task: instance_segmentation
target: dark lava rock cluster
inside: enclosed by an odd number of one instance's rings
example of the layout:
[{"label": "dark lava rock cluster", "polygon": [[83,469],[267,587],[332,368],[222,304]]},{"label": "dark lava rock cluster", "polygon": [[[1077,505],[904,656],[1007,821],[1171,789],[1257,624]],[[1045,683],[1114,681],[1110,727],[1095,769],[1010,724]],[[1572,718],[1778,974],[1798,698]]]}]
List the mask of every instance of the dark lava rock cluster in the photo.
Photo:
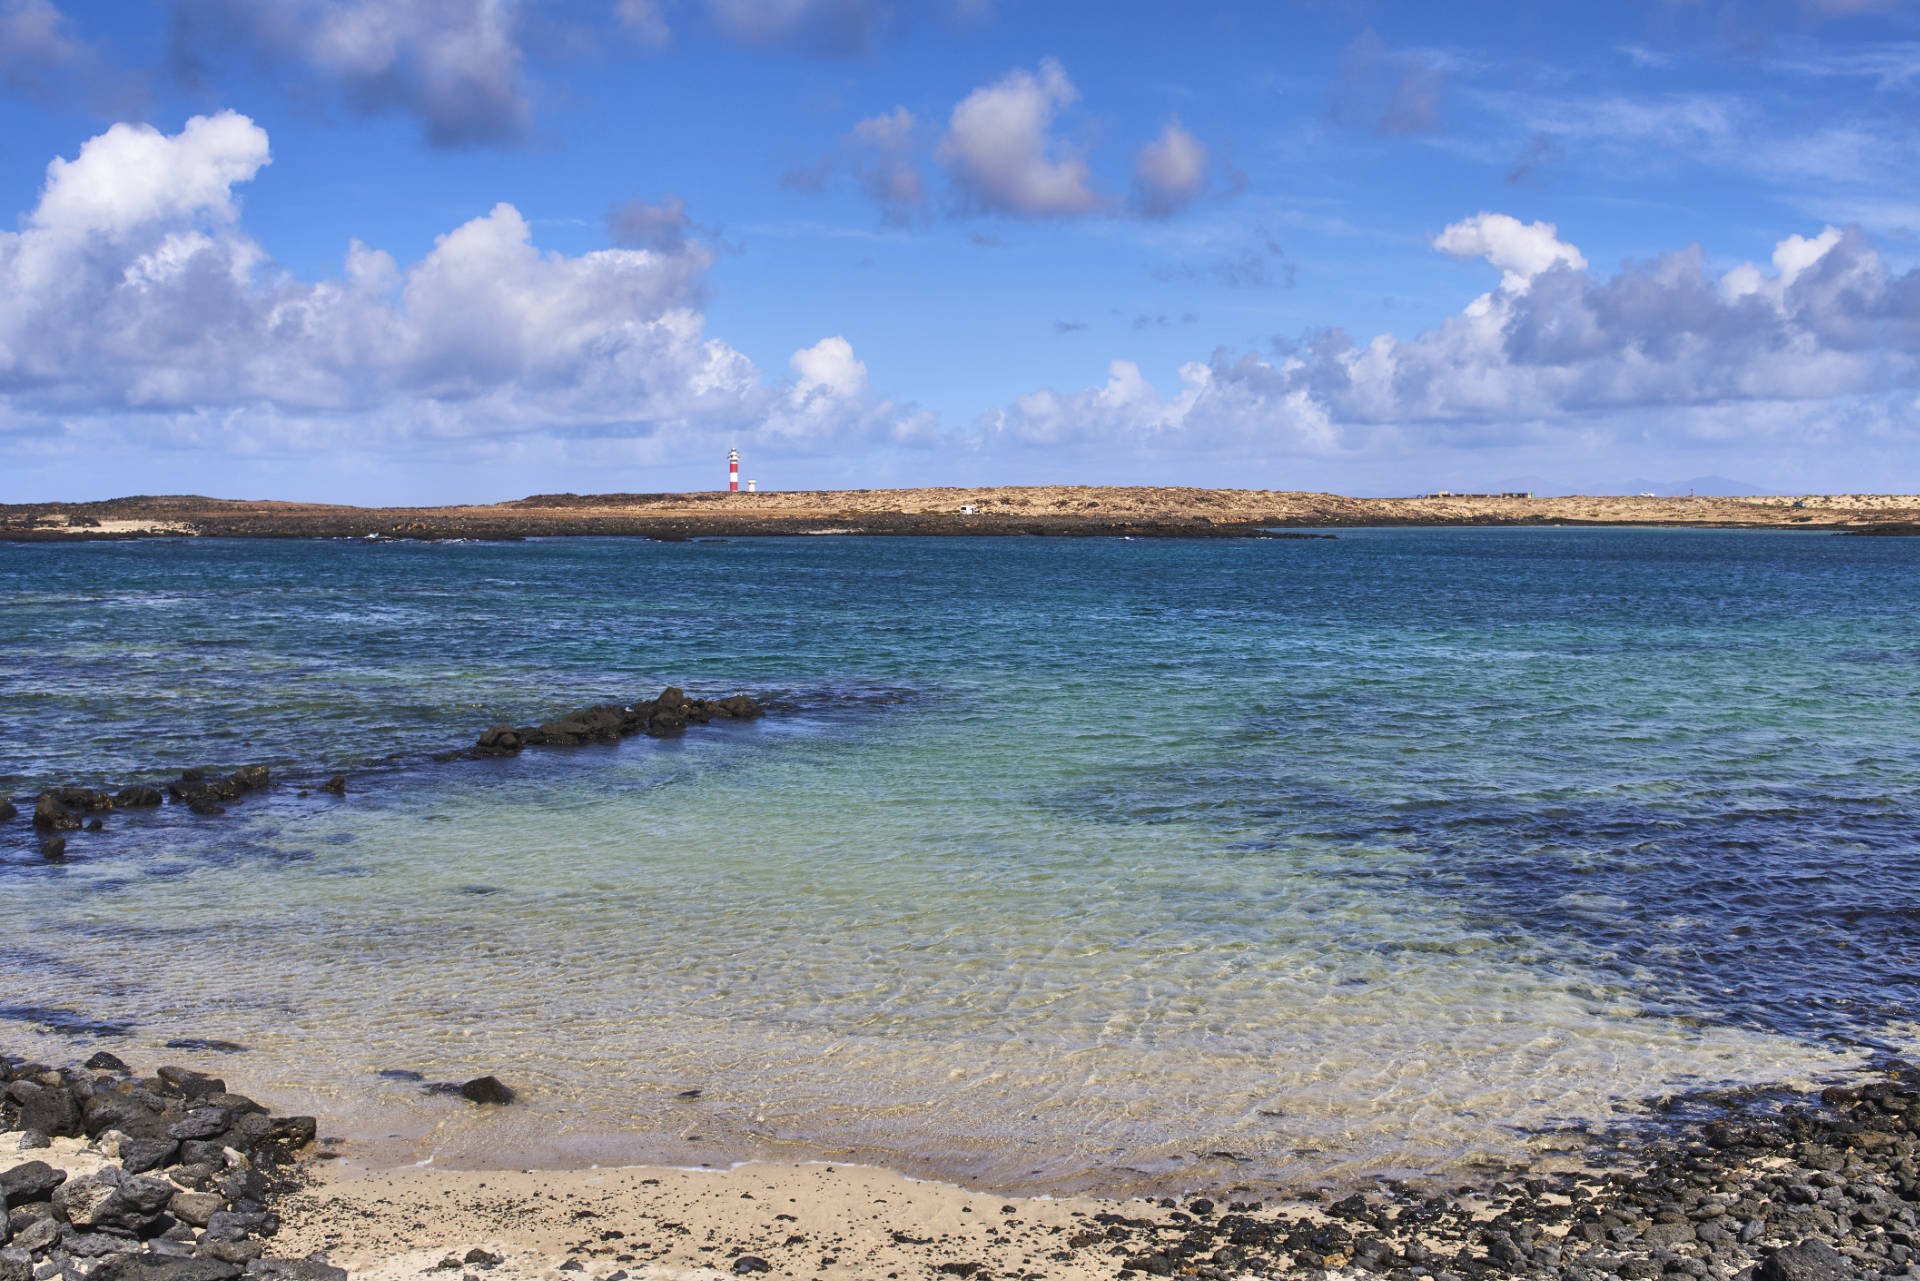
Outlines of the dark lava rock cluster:
[{"label": "dark lava rock cluster", "polygon": [[1534,1176],[1439,1196],[1388,1183],[1383,1196],[1355,1193],[1321,1211],[1262,1211],[1259,1202],[1160,1202],[1166,1216],[1095,1215],[1092,1230],[1070,1239],[1073,1250],[1100,1249],[1116,1257],[1119,1275],[1225,1277],[1345,1272],[1378,1274],[1392,1281],[1479,1281],[1491,1277],[1703,1281],[1869,1281],[1920,1277],[1920,1072],[1894,1064],[1887,1078],[1766,1109],[1737,1101],[1721,1116],[1633,1154],[1630,1169]]},{"label": "dark lava rock cluster", "polygon": [[[213,770],[188,769],[177,779],[164,785],[165,789],[144,784],[132,784],[111,792],[79,786],[63,786],[46,789],[34,798],[30,822],[41,839],[42,854],[51,859],[60,859],[66,852],[65,833],[85,830],[98,831],[105,825],[101,815],[117,810],[143,809],[161,806],[169,795],[199,816],[226,813],[224,803],[266,788],[271,780],[267,766],[249,765],[225,775]],[[19,811],[13,803],[0,799],[0,822],[16,817]]]},{"label": "dark lava rock cluster", "polygon": [[746,720],[763,715],[759,702],[744,694],[712,700],[689,698],[679,687],[669,687],[656,699],[639,701],[629,706],[603,705],[583,709],[543,725],[518,728],[503,724],[489,728],[480,737],[471,754],[482,757],[508,756],[532,746],[569,746],[612,741],[643,732],[651,736],[660,737],[682,732],[692,725],[707,725],[716,720]]},{"label": "dark lava rock cluster", "polygon": [[289,1186],[288,1163],[316,1137],[313,1117],[275,1117],[249,1098],[228,1092],[223,1081],[187,1068],[161,1067],[152,1077],[136,1078],[118,1058],[102,1051],[80,1069],[59,1069],[0,1056],[0,1129],[22,1131],[21,1149],[49,1148],[55,1138],[83,1138],[116,1163],[76,1178],[40,1159],[0,1169],[6,1217],[0,1224],[0,1281],[228,1281],[245,1275],[276,1281],[345,1281],[346,1273],[318,1259],[287,1260],[269,1256],[268,1243],[280,1225],[268,1201]]}]

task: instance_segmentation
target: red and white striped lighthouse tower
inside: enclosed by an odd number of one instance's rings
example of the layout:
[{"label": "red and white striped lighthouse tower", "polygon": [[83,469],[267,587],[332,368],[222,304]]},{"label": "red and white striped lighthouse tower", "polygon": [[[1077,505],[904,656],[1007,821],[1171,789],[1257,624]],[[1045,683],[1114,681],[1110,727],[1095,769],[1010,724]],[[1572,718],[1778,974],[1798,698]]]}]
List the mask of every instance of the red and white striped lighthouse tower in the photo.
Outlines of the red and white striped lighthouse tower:
[{"label": "red and white striped lighthouse tower", "polygon": [[739,456],[737,448],[729,450],[729,492],[739,492]]}]

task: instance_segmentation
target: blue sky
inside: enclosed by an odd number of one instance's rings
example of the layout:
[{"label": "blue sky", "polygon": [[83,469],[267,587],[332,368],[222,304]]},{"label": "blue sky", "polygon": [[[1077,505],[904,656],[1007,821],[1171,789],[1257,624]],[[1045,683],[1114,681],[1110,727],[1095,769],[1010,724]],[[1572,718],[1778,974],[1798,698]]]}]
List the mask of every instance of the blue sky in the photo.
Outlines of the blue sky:
[{"label": "blue sky", "polygon": [[713,486],[733,444],[764,488],[1095,481],[1409,494],[1434,488],[1609,492],[1722,478],[1770,491],[1920,491],[1920,5],[1899,0],[1645,0],[1600,6],[1314,0],[1260,4],[1023,3],[1005,0],[0,0],[0,191],[16,217],[0,238],[0,500],[166,492],[400,503]]}]

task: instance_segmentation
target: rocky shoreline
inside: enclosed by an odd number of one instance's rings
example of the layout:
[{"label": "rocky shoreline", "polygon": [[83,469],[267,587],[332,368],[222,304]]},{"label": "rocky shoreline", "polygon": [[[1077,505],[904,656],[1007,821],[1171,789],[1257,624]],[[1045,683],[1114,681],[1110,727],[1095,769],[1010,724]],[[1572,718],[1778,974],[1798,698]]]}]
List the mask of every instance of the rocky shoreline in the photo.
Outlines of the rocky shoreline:
[{"label": "rocky shoreline", "polygon": [[[315,1143],[313,1117],[276,1117],[206,1073],[170,1066],[139,1078],[105,1052],[74,1069],[0,1059],[0,1146],[7,1218],[0,1228],[0,1281],[229,1281],[244,1276],[304,1281],[346,1281],[329,1252],[365,1257],[364,1276],[545,1277],[575,1281],[754,1275],[1045,1281],[1050,1278],[1277,1277],[1468,1281],[1513,1277],[1583,1281],[1863,1281],[1920,1275],[1920,1069],[1890,1061],[1854,1083],[1817,1093],[1750,1089],[1695,1097],[1692,1118],[1655,1136],[1627,1136],[1606,1165],[1574,1171],[1514,1172],[1445,1190],[1390,1181],[1345,1194],[1236,1185],[1157,1200],[1003,1199],[944,1185],[918,1184],[910,1198],[873,1182],[822,1208],[769,1193],[827,1188],[835,1167],[789,1168],[787,1183],[745,1183],[750,1166],[729,1174],[630,1171],[627,1197],[590,1172],[432,1176],[415,1204],[392,1188],[357,1198],[335,1194],[295,1159]],[[359,1240],[379,1234],[380,1267]],[[544,1245],[529,1244],[541,1221],[550,1229]],[[280,1234],[299,1248],[276,1254]]]},{"label": "rocky shoreline", "polygon": [[[275,782],[268,766],[255,764],[227,772],[210,768],[193,768],[162,784],[133,783],[111,791],[82,785],[54,785],[30,796],[0,800],[0,825],[28,814],[42,857],[54,862],[67,857],[67,834],[83,831],[101,832],[108,813],[158,808],[170,799],[199,817],[226,814],[226,805],[267,789]],[[766,714],[758,699],[742,693],[713,699],[690,697],[676,685],[653,698],[584,708],[538,725],[518,727],[499,723],[483,732],[472,747],[435,753],[430,758],[441,763],[516,755],[529,747],[561,747],[610,742],[641,733],[657,738],[675,736],[694,726],[756,719]],[[334,774],[311,785],[313,790],[344,797],[349,783],[345,774]]]},{"label": "rocky shoreline", "polygon": [[248,1097],[228,1092],[224,1081],[189,1068],[166,1066],[139,1078],[119,1059],[103,1050],[80,1067],[59,1068],[0,1056],[0,1143],[13,1150],[0,1159],[0,1188],[7,1216],[0,1226],[0,1281],[37,1281],[81,1277],[102,1281],[229,1281],[244,1276],[286,1281],[345,1281],[346,1273],[319,1260],[276,1257],[271,1245],[281,1223],[269,1204],[300,1181],[293,1162],[317,1137],[314,1117],[277,1117]]}]

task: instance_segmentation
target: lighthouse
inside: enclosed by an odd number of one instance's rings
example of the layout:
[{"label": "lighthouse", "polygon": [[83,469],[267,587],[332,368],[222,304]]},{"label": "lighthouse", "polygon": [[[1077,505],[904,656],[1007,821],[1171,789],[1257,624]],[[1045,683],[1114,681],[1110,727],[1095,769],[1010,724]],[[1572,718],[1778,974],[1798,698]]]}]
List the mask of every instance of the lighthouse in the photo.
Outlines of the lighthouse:
[{"label": "lighthouse", "polygon": [[729,492],[739,492],[739,456],[737,448],[729,450]]}]

